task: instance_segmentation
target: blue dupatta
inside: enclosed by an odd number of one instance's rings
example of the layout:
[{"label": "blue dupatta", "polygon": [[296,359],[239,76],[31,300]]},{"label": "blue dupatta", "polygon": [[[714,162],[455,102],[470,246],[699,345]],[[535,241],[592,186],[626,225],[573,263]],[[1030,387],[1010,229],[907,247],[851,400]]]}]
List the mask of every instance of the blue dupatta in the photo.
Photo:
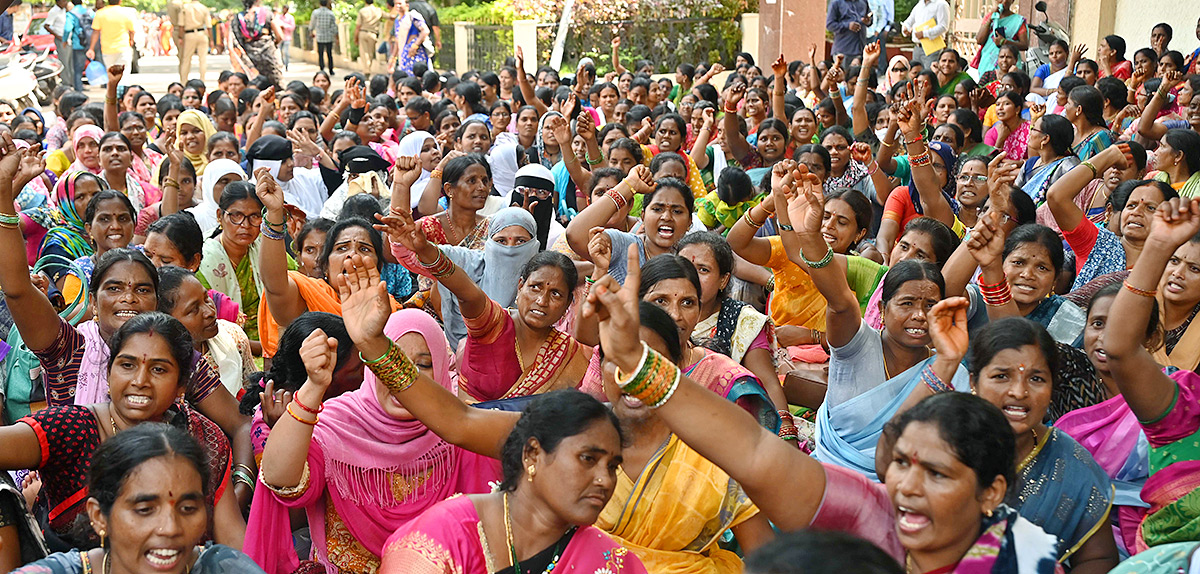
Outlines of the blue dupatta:
[{"label": "blue dupatta", "polygon": [[1082,335],[1086,321],[1086,312],[1081,308],[1060,295],[1052,294],[1036,307],[1026,318],[1044,326],[1054,340],[1078,348],[1082,348]]},{"label": "blue dupatta", "polygon": [[1026,165],[1026,169],[1031,171],[1021,188],[1033,199],[1035,205],[1040,206],[1045,202],[1046,194],[1051,183],[1051,178],[1057,171],[1064,161],[1071,156],[1064,156],[1039,169],[1034,170],[1033,166],[1039,158],[1031,158]]},{"label": "blue dupatta", "polygon": [[[875,451],[884,426],[894,417],[901,406],[921,382],[919,375],[926,364],[933,364],[934,355],[872,389],[840,404],[831,409],[828,402],[823,403],[816,414],[816,448],[813,455],[818,461],[833,464],[857,471],[874,481],[880,482],[875,470]],[[970,392],[969,375],[961,364],[950,382],[958,392]],[[891,397],[881,409],[875,406],[879,401]]]},{"label": "blue dupatta", "polygon": [[1099,529],[1108,526],[1107,516],[1113,504],[1114,492],[1111,480],[1086,449],[1060,429],[1048,427],[1050,432],[1042,437],[1032,454],[1032,460],[1018,468],[1016,481],[1008,490],[1004,503],[1017,509],[1023,517],[1058,538],[1058,561],[1063,561],[1072,554]]}]

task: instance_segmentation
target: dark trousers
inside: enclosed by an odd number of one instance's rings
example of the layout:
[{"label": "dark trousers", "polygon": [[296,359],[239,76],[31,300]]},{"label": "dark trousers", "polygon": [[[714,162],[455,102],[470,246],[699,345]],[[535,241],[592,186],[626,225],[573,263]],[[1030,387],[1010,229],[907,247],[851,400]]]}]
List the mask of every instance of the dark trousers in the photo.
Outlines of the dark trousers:
[{"label": "dark trousers", "polygon": [[73,86],[76,91],[83,91],[83,86],[82,79],[84,70],[88,62],[86,55],[87,50],[83,49],[77,49],[72,51],[71,61],[73,70],[73,75],[71,75],[71,81],[67,83]]},{"label": "dark trousers", "polygon": [[[319,69],[326,70],[331,74],[333,73],[333,67],[332,42],[317,42],[318,62]],[[326,67],[326,58],[328,58],[328,67]]]}]

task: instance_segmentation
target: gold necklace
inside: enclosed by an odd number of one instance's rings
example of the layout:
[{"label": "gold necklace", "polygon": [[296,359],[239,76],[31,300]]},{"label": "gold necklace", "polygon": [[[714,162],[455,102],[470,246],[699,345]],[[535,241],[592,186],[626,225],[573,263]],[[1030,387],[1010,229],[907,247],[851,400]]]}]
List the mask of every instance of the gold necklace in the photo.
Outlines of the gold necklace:
[{"label": "gold necklace", "polygon": [[1037,453],[1038,449],[1038,436],[1034,427],[1031,427],[1030,430],[1034,440],[1034,443],[1030,453],[1024,458],[1017,468],[1022,469],[1026,468],[1026,466],[1034,457]]},{"label": "gold necklace", "polygon": [[508,498],[508,493],[507,491],[502,494],[503,500],[504,517],[506,537],[506,542],[509,550],[511,563],[514,570],[517,574],[521,572],[519,563],[511,530],[511,521]]},{"label": "gold necklace", "polygon": [[[112,433],[114,437],[119,431],[114,418],[112,410],[113,408],[110,404],[109,409],[108,417],[109,416]],[[107,553],[106,558],[107,560]]]},{"label": "gold necklace", "polygon": [[110,553],[107,551],[105,551],[102,562],[102,574],[110,574]]}]

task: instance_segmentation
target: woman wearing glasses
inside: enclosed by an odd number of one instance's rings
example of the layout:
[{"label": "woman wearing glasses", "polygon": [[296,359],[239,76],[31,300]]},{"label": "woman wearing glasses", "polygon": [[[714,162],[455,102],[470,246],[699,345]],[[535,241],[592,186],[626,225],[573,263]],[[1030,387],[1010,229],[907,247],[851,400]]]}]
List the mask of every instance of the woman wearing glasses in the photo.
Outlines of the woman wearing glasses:
[{"label": "woman wearing glasses", "polygon": [[262,291],[262,282],[258,268],[259,239],[263,205],[256,195],[253,184],[242,180],[227,184],[219,197],[217,215],[220,233],[216,236],[205,240],[202,251],[202,258],[197,277],[206,288],[220,291],[239,304],[246,317],[245,330],[251,340],[259,341],[258,326],[259,303]]}]

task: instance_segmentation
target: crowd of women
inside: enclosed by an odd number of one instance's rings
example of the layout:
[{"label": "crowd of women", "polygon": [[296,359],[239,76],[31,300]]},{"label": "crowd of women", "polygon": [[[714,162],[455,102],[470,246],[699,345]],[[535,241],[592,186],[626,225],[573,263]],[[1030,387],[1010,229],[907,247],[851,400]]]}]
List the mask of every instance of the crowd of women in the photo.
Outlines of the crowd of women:
[{"label": "crowd of women", "polygon": [[392,74],[273,85],[269,76],[224,71],[215,90],[195,80],[152,95],[112,66],[103,103],[71,90],[56,94],[54,119],[0,100],[0,366],[0,571],[59,574],[161,572],[607,573],[979,572],[1016,573],[1193,572],[1200,568],[1200,323],[1200,74],[1159,36],[1129,63],[1122,37],[1108,36],[1090,61],[1085,46],[1054,45],[1045,68],[1028,75],[1013,41],[1000,41],[971,64],[951,48],[932,56],[929,70],[893,56],[880,76],[878,44],[847,60],[774,61],[766,72],[744,53],[731,66],[678,64],[672,77],[652,77],[652,62],[623,63],[583,61],[566,76],[516,56],[500,70],[448,75],[412,62]]}]

